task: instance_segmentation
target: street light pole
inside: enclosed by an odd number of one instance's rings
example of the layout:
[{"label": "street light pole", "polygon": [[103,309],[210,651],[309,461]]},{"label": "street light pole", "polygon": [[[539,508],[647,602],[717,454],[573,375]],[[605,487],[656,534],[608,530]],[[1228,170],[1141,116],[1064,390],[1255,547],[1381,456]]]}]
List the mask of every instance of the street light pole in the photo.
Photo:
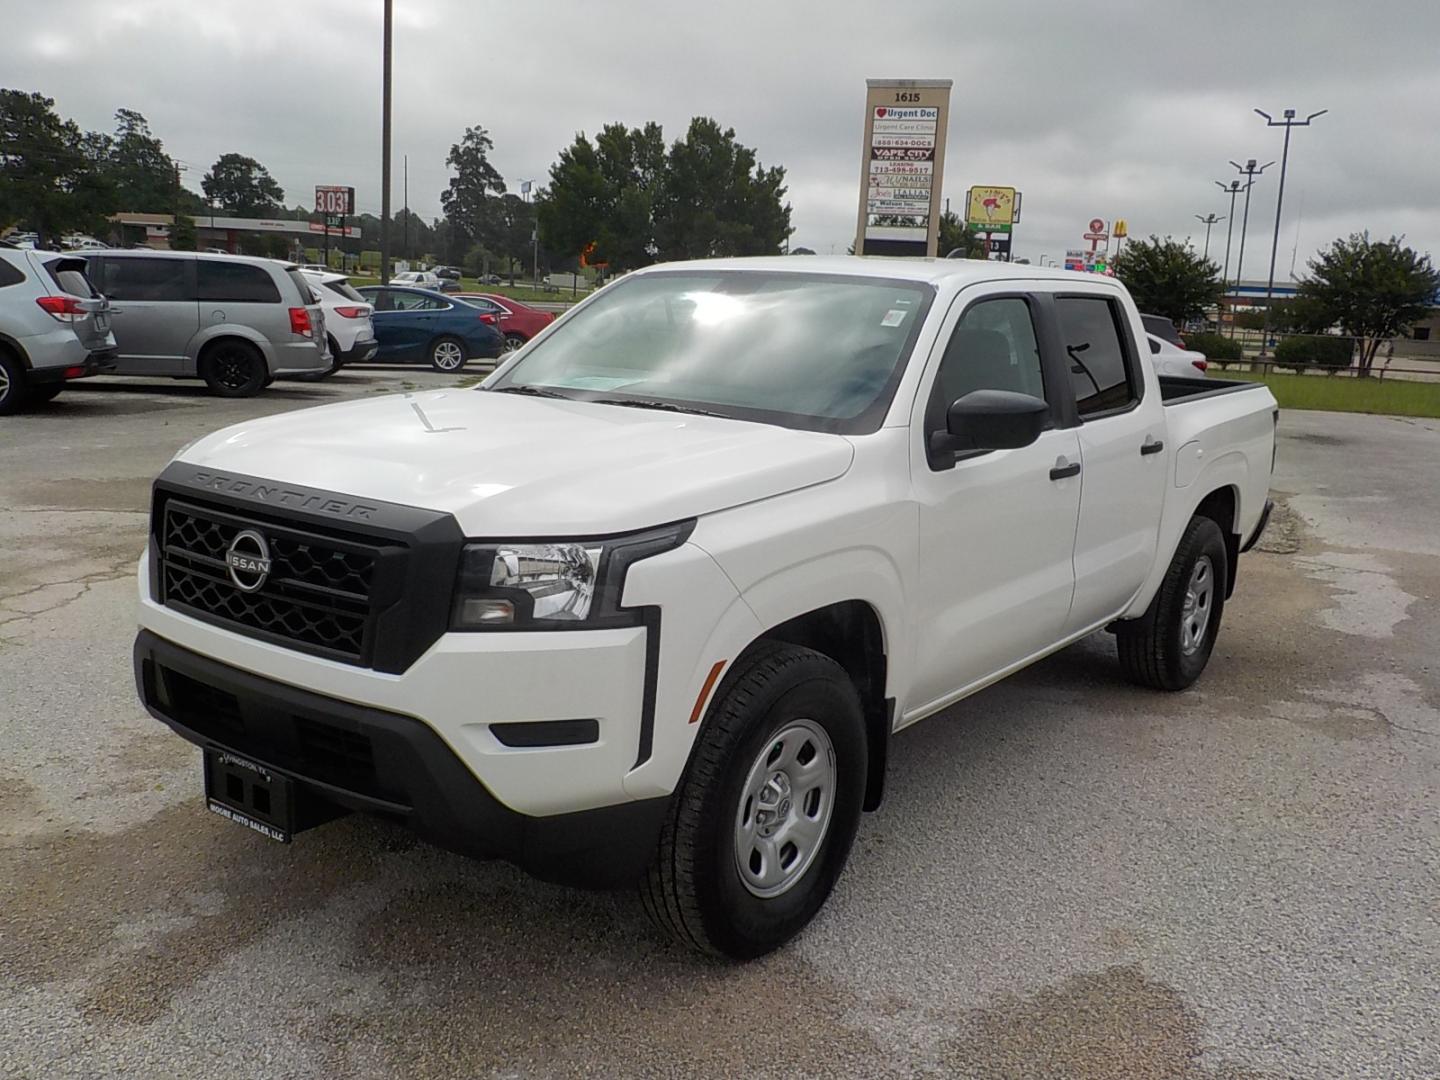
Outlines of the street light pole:
[{"label": "street light pole", "polygon": [[[1245,201],[1242,222],[1242,230],[1237,263],[1236,294],[1238,298],[1243,278],[1243,261],[1248,224],[1248,213],[1251,197],[1251,191],[1258,175],[1275,163],[1273,161],[1257,168],[1255,159],[1249,159],[1243,166],[1233,160],[1229,163],[1248,179],[1244,185]],[[1235,326],[1232,319],[1231,335],[1233,339]]]},{"label": "street light pole", "polygon": [[[1229,290],[1229,283],[1228,272],[1231,250],[1235,202],[1241,188],[1239,180],[1235,179],[1228,184],[1218,180],[1213,182],[1223,191],[1230,195],[1230,212],[1227,219],[1227,232],[1225,262],[1222,272],[1222,281],[1226,294]],[[1224,299],[1222,296],[1222,307]]]},{"label": "street light pole", "polygon": [[1199,215],[1193,215],[1197,220],[1206,225],[1206,230],[1203,257],[1208,262],[1208,249],[1210,240],[1211,228],[1216,223],[1221,220],[1225,220],[1224,216],[1217,217],[1213,212],[1205,216]]},{"label": "street light pole", "polygon": [[1268,127],[1285,127],[1285,133],[1281,160],[1282,170],[1280,176],[1267,290],[1264,326],[1260,356],[1265,356],[1267,351],[1273,299],[1273,286],[1285,182],[1288,162],[1288,152],[1292,127],[1309,126],[1313,120],[1329,111],[1322,110],[1309,114],[1304,121],[1295,120],[1296,110],[1287,108],[1283,113],[1283,120],[1277,121],[1262,110],[1255,108],[1255,112],[1266,120]]},{"label": "street light pole", "polygon": [[393,21],[392,0],[383,0],[383,47],[382,104],[382,203],[380,246],[380,285],[388,284],[390,277],[390,239],[389,235],[391,198],[391,115],[392,83],[392,25]]}]

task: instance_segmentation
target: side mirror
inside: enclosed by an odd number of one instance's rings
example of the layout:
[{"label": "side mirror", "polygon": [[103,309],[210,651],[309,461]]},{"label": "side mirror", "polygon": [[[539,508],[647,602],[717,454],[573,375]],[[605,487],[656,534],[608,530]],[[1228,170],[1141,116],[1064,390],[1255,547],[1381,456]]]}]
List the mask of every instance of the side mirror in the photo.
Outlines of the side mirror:
[{"label": "side mirror", "polygon": [[1019,448],[1032,444],[1046,428],[1050,419],[1050,409],[1045,401],[1031,395],[1005,390],[983,389],[973,391],[952,403],[947,412],[947,431],[936,435],[948,444],[944,449],[956,451],[980,451]]}]

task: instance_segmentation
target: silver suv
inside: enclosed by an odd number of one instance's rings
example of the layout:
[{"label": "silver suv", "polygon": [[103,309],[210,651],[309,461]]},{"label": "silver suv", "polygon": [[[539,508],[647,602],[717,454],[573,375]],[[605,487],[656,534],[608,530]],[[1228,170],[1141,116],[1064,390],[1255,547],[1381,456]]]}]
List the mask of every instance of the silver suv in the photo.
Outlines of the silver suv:
[{"label": "silver suv", "polygon": [[28,405],[52,400],[63,388],[66,381],[105,371],[114,360],[116,342],[109,327],[109,305],[87,280],[85,259],[53,253],[0,246],[0,415],[16,413]]},{"label": "silver suv", "polygon": [[278,376],[323,373],[331,367],[322,309],[302,273],[273,260],[240,256],[164,251],[112,250],[85,254],[95,286],[110,300],[119,352],[116,374],[203,378],[213,393],[227,397],[254,396]]}]

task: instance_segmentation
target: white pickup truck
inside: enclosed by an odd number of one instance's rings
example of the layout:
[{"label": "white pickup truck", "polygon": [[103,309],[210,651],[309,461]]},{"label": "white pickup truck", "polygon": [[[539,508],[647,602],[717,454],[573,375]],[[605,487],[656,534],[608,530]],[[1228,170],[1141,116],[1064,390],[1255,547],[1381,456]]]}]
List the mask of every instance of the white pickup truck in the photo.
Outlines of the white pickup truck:
[{"label": "white pickup truck", "polygon": [[863,811],[879,805],[892,734],[1085,635],[1112,630],[1125,673],[1143,686],[1178,691],[1202,674],[1236,579],[1237,559],[1266,525],[1277,407],[1263,384],[1158,378],[1134,303],[1120,284],[1095,276],[986,262],[778,258],[669,264],[629,275],[568,312],[478,386],[365,399],[238,424],[187,446],[155,481],[150,546],[141,563],[136,679],[150,713],[202,748],[208,808],[280,841],[348,809],[384,815],[457,852],[508,859],[546,879],[597,885],[637,883],[653,918],[687,945],[738,959],[768,952],[803,928],[825,901],[845,863]]}]

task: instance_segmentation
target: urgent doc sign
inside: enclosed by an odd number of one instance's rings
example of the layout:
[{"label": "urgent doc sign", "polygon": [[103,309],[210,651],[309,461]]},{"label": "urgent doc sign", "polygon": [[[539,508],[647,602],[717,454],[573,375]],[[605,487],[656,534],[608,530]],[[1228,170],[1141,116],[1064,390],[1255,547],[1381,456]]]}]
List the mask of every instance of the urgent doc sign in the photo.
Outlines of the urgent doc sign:
[{"label": "urgent doc sign", "polygon": [[855,251],[859,254],[932,256],[937,254],[946,124],[951,80],[871,80],[867,80],[866,116]]},{"label": "urgent doc sign", "polygon": [[354,214],[354,188],[334,185],[318,185],[315,189],[315,212],[329,216],[349,216]]}]

